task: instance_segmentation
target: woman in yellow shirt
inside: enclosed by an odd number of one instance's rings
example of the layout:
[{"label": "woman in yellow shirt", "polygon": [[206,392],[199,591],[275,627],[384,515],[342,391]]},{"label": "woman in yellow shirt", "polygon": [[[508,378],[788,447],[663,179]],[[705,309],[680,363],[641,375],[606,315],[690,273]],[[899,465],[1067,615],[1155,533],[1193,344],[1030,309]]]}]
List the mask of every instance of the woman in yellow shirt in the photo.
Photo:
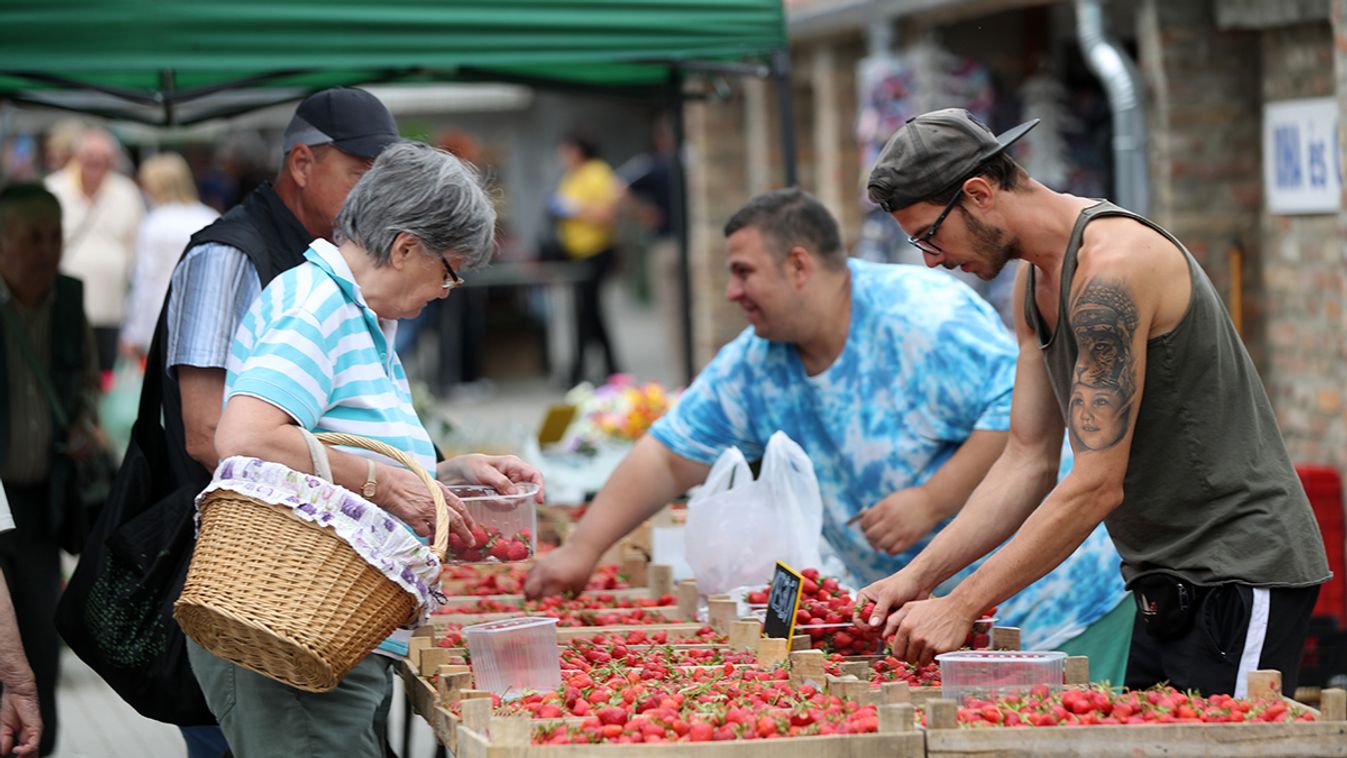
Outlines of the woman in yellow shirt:
[{"label": "woman in yellow shirt", "polygon": [[619,371],[600,305],[601,284],[616,264],[615,235],[616,206],[621,194],[621,185],[609,165],[599,158],[596,144],[583,136],[570,135],[559,144],[559,157],[565,172],[550,203],[550,210],[557,219],[559,240],[568,260],[584,262],[587,273],[577,286],[575,301],[576,351],[571,372],[572,384],[585,380],[585,357],[588,346],[595,342],[602,348],[608,376]]}]

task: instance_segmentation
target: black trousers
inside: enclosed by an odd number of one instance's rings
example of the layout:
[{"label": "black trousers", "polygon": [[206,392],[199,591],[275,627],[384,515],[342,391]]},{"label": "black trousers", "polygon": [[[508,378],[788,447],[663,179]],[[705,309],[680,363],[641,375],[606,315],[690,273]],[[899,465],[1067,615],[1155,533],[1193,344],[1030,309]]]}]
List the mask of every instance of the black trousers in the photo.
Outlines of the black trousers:
[{"label": "black trousers", "polygon": [[[1139,608],[1134,623],[1125,684],[1130,688],[1146,688],[1166,681],[1179,690],[1198,689],[1203,695],[1232,694],[1250,669],[1276,669],[1282,672],[1283,692],[1293,696],[1297,685],[1302,651],[1319,587],[1265,589],[1266,596],[1256,604],[1266,609],[1265,622],[1258,623],[1253,617],[1255,609],[1255,587],[1234,583],[1198,589],[1191,626],[1177,637],[1160,639],[1148,632]],[[1245,648],[1251,632],[1262,637],[1262,644],[1246,656]]]},{"label": "black trousers", "polygon": [[116,327],[94,327],[93,330],[98,361],[99,370],[104,372],[113,370],[116,362],[118,345],[120,334],[120,329]]},{"label": "black trousers", "polygon": [[615,354],[602,311],[600,296],[602,283],[612,271],[616,262],[616,251],[612,247],[582,261],[587,267],[586,276],[576,285],[575,294],[576,349],[571,371],[571,383],[576,384],[585,379],[585,361],[587,349],[591,344],[596,345],[603,351],[607,376],[619,371]]},{"label": "black trousers", "polygon": [[44,510],[47,506],[48,484],[30,486],[5,486],[16,523],[16,529],[0,535],[0,567],[3,571],[13,603],[24,651],[35,676],[43,727],[39,753],[45,756],[53,752],[57,734],[56,687],[58,679],[61,642],[55,623],[55,612],[61,589],[60,550],[56,539],[45,526]]}]

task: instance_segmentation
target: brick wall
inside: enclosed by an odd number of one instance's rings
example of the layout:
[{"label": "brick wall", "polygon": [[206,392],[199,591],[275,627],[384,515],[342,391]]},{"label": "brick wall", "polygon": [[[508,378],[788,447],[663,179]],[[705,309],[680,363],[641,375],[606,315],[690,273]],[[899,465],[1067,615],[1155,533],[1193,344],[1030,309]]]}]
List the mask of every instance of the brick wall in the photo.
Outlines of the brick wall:
[{"label": "brick wall", "polygon": [[[1262,212],[1261,219],[1266,348],[1263,377],[1294,461],[1335,464],[1340,470],[1347,470],[1347,426],[1344,422],[1342,393],[1347,375],[1342,347],[1343,248],[1340,218],[1336,215],[1272,215]],[[1262,72],[1260,93],[1265,102],[1333,95],[1337,88],[1334,71],[1333,30],[1329,23],[1315,21],[1261,31]]]},{"label": "brick wall", "polygon": [[741,311],[723,298],[726,281],[722,227],[748,194],[749,178],[745,155],[745,97],[737,96],[731,100],[688,104],[685,109],[687,139],[692,155],[688,170],[689,232],[692,302],[693,354],[694,371],[700,370],[721,346],[746,324]]},{"label": "brick wall", "polygon": [[1242,307],[1237,319],[1242,325],[1247,346],[1261,364],[1262,340],[1259,305],[1261,168],[1260,91],[1251,84],[1258,77],[1257,32],[1216,30],[1212,5],[1206,0],[1180,3],[1148,0],[1137,18],[1141,66],[1148,90],[1149,160],[1152,192],[1150,216],[1177,236],[1201,264],[1230,307],[1233,251],[1238,250],[1242,263]]},{"label": "brick wall", "polygon": [[[1335,215],[1270,216],[1263,208],[1261,150],[1262,111],[1264,102],[1347,93],[1347,34],[1339,30],[1335,52],[1333,26],[1326,21],[1273,22],[1250,15],[1256,8],[1225,0],[1177,3],[1148,0],[1139,17],[1139,48],[1150,97],[1152,216],[1187,244],[1230,305],[1232,292],[1231,248],[1242,251],[1242,305],[1238,314],[1245,340],[1263,378],[1294,461],[1330,463],[1347,472],[1347,422],[1343,397],[1345,389],[1343,240],[1347,222]],[[1333,0],[1335,22],[1340,29],[1347,14],[1347,0]],[[1241,13],[1237,28],[1223,28],[1236,14]]]}]

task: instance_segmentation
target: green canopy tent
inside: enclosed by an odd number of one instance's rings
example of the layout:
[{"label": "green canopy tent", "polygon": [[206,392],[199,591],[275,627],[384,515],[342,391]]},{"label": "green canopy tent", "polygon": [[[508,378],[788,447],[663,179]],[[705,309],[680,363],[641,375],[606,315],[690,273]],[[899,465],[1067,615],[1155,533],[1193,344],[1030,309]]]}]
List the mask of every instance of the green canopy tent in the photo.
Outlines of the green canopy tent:
[{"label": "green canopy tent", "polygon": [[[774,77],[778,87],[786,184],[796,184],[788,62],[782,0],[463,0],[225,0],[60,0],[52,3],[0,4],[0,98],[158,125],[185,125],[277,104],[329,86],[430,81],[498,81],[624,95],[681,108],[684,77],[689,70]],[[691,351],[684,192],[681,172],[676,171],[674,194],[683,253],[684,368],[691,373]]]}]

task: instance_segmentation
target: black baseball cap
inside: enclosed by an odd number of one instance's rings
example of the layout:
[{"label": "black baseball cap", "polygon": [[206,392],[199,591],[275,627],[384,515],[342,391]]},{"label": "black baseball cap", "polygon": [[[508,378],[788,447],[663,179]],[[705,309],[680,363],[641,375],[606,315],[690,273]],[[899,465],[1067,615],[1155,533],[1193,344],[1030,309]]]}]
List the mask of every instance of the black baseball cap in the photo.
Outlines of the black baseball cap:
[{"label": "black baseball cap", "polygon": [[313,94],[301,101],[283,135],[283,146],[286,153],[298,143],[311,146],[329,144],[348,154],[363,158],[376,158],[387,146],[401,140],[396,124],[391,114],[378,98],[363,89],[343,87],[324,90]]},{"label": "black baseball cap", "polygon": [[1001,152],[1037,125],[1040,119],[1030,120],[996,136],[965,109],[949,107],[910,118],[888,141],[870,174],[867,184],[868,197],[887,212],[893,212],[939,194],[970,175],[981,163]]}]

